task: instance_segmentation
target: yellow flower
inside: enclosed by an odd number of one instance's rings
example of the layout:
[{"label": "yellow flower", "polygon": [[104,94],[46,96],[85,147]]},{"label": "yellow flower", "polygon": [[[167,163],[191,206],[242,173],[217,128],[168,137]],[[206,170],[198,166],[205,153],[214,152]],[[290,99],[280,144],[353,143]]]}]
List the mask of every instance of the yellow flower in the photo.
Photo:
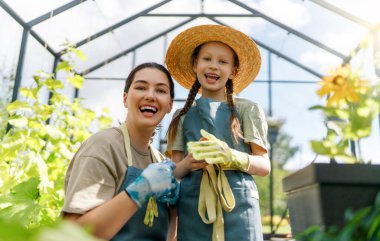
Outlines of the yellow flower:
[{"label": "yellow flower", "polygon": [[331,71],[331,75],[329,76],[323,77],[321,82],[318,83],[323,86],[316,92],[320,97],[327,96],[327,107],[338,107],[343,105],[348,102],[352,102],[357,103],[360,99],[360,94],[366,93],[364,92],[368,90],[368,81],[360,79],[359,75],[352,73],[351,69],[349,65],[347,65],[338,67],[336,70]]}]

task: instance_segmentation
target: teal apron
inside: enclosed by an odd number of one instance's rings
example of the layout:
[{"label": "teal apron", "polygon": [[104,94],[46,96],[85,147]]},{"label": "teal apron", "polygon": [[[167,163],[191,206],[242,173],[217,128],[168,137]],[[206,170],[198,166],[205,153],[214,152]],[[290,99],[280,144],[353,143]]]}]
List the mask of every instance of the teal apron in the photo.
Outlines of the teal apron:
[{"label": "teal apron", "polygon": [[[161,203],[157,202],[159,216],[155,219],[152,227],[149,227],[143,223],[147,206],[147,202],[145,202],[132,217],[120,230],[111,240],[114,241],[166,241],[168,229],[169,229],[169,212],[167,203]],[[128,166],[123,183],[119,191],[120,192],[124,191],[126,187],[130,184],[141,174],[142,170],[132,166],[132,156],[131,152],[130,147],[129,137],[127,129],[123,123],[121,127],[123,132],[128,160]],[[155,155],[156,161],[159,157],[151,145],[151,151],[153,155]]]},{"label": "teal apron", "polygon": [[[225,173],[234,196],[235,200],[235,208],[230,212],[223,211],[225,241],[262,241],[263,239],[261,219],[257,188],[252,176],[246,173],[235,170],[226,170]],[[201,98],[196,101],[196,105],[189,110],[184,119],[183,126],[183,134],[185,143],[192,141],[196,141],[201,138],[200,131],[202,128],[213,134],[219,139],[227,143],[231,148],[251,154],[250,146],[241,140],[239,143],[234,143],[231,136],[229,116],[231,112],[227,104],[223,102],[216,102],[208,98]],[[197,170],[191,172],[182,179],[180,186],[180,194],[178,202],[178,241],[212,241],[213,225],[204,223],[198,213],[198,203],[202,174],[203,170]]]}]

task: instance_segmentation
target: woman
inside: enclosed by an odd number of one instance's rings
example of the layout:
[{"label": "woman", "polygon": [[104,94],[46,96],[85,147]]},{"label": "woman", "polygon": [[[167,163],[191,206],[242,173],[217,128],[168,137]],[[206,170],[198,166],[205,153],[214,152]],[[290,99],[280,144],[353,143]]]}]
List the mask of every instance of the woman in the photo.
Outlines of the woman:
[{"label": "woman", "polygon": [[[67,171],[65,182],[65,189],[66,197],[63,209],[64,218],[71,220],[81,225],[91,227],[95,236],[108,240],[166,240],[169,228],[169,203],[174,203],[178,195],[178,185],[173,175],[174,164],[170,162],[160,162],[164,157],[150,144],[156,128],[166,114],[170,112],[172,108],[174,95],[174,86],[171,76],[164,66],[154,63],[144,63],[132,70],[126,81],[123,99],[125,108],[129,108],[126,120],[120,127],[108,129],[95,134],[85,141],[75,155]],[[158,205],[158,216],[152,225],[155,214],[155,205]],[[175,230],[174,226],[170,230],[169,237],[173,236]]]}]

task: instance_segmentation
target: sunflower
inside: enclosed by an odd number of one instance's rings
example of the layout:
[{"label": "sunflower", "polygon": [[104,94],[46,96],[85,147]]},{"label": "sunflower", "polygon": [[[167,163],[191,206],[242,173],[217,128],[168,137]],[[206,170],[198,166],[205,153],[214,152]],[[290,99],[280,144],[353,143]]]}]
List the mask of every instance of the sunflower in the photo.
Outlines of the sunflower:
[{"label": "sunflower", "polygon": [[330,75],[322,78],[322,81],[318,82],[323,86],[316,92],[320,97],[327,96],[327,107],[339,107],[344,105],[349,102],[357,103],[360,99],[360,94],[365,93],[368,88],[368,81],[361,79],[358,74],[352,73],[351,69],[349,65],[345,65],[339,67],[332,71],[331,71]]}]

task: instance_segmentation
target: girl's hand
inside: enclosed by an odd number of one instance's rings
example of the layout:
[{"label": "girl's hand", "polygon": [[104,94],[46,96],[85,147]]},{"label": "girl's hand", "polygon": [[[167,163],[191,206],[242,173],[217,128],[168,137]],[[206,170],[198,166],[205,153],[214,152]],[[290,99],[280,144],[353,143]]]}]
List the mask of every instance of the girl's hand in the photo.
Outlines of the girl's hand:
[{"label": "girl's hand", "polygon": [[176,167],[174,170],[174,176],[179,179],[180,179],[186,175],[191,171],[203,168],[208,165],[204,160],[197,160],[189,153],[187,156],[177,163]]},{"label": "girl's hand", "polygon": [[196,160],[190,152],[183,160],[186,164],[185,163],[186,168],[189,172],[195,170],[200,169],[208,165],[205,161],[206,160]]}]

